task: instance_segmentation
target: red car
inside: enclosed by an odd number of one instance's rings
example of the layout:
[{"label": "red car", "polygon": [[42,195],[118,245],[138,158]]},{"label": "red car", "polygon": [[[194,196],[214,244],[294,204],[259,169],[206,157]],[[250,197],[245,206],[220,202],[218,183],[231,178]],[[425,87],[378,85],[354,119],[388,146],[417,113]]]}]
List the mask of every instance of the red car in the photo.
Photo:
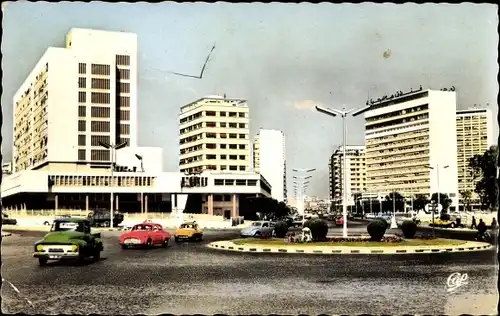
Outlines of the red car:
[{"label": "red car", "polygon": [[126,249],[130,247],[151,247],[156,245],[161,246],[166,248],[172,235],[168,232],[164,231],[162,225],[150,222],[145,222],[143,223],[134,225],[130,232],[123,233],[120,237],[120,244],[123,249]]},{"label": "red car", "polygon": [[338,217],[336,221],[336,226],[343,226],[344,222],[343,217]]}]

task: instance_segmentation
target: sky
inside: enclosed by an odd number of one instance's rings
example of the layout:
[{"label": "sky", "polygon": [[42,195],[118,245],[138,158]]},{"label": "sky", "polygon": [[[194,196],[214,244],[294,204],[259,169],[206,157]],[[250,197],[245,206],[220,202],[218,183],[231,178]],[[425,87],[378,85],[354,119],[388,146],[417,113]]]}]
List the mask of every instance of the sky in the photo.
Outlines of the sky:
[{"label": "sky", "polygon": [[[456,87],[458,110],[488,103],[494,114],[494,136],[498,136],[497,105],[498,85],[497,78],[498,18],[496,6],[488,4],[372,4],[290,4],[168,3],[155,4],[40,2],[22,2],[3,4],[2,77],[3,145],[4,161],[9,161],[12,154],[12,97],[48,46],[64,47],[65,34],[73,27],[132,32],[138,34],[139,66],[139,146],[158,146],[164,149],[164,171],[178,171],[178,116],[181,106],[204,96],[225,93],[230,97],[247,99],[250,110],[250,127],[252,138],[260,128],[281,130],[285,133],[289,195],[292,191],[292,168],[316,168],[306,194],[328,197],[328,161],[332,151],[342,144],[342,119],[323,115],[314,109],[315,105],[350,109],[364,106],[367,99],[420,87],[434,89]],[[347,145],[364,145],[364,118],[347,118]],[[214,42],[216,46],[202,80],[193,79],[172,75],[168,71],[197,74]]]}]

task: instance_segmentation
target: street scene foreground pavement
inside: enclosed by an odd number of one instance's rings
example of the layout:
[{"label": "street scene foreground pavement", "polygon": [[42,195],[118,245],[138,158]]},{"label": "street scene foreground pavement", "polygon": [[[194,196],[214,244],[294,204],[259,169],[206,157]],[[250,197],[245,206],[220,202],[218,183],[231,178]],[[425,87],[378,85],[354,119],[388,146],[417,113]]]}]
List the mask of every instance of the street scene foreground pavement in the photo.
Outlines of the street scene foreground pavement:
[{"label": "street scene foreground pavement", "polygon": [[[120,232],[103,232],[104,250],[100,262],[82,264],[53,262],[42,268],[32,256],[34,242],[44,235],[39,232],[14,232],[2,241],[2,277],[16,287],[19,292],[4,281],[2,287],[2,309],[3,313],[72,314],[160,314],[164,313],[183,314],[322,314],[455,314],[495,314],[498,299],[496,284],[498,267],[495,262],[495,252],[425,254],[397,256],[385,255],[351,255],[331,256],[271,254],[229,253],[209,249],[206,245],[212,241],[238,238],[238,231],[206,231],[203,243],[172,243],[167,249],[123,250],[117,245]],[[468,274],[468,283],[451,292],[446,287],[448,276],[456,272]],[[339,233],[340,228],[330,228],[331,233]],[[354,229],[362,232],[362,226]]]}]

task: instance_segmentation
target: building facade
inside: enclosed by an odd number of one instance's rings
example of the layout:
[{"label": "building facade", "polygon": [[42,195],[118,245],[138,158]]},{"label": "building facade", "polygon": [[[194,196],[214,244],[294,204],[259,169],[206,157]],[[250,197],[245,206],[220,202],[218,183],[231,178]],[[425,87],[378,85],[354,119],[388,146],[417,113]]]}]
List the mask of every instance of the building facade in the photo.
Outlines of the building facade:
[{"label": "building facade", "polygon": [[348,198],[347,205],[354,205],[354,195],[358,193],[361,194],[366,191],[366,175],[365,152],[365,146],[354,146],[346,146],[346,157],[347,171],[344,173],[344,167],[343,146],[339,146],[330,157],[329,168],[330,178],[330,199],[335,202],[336,205],[341,205],[343,201],[344,189],[344,176],[347,176],[347,196]]},{"label": "building facade", "polygon": [[110,150],[99,145],[100,141],[109,144],[124,142],[131,146],[137,146],[137,34],[73,28],[66,36],[66,48],[49,47],[28,76],[14,96],[13,172],[50,167],[63,171],[68,164],[71,169],[76,162],[80,168],[89,167],[110,166]]},{"label": "building facade", "polygon": [[439,191],[448,194],[452,200],[452,206],[456,208],[458,203],[458,177],[457,158],[456,113],[456,93],[452,91],[419,90],[406,93],[399,92],[394,96],[381,98],[364,112],[365,116],[365,130],[367,189],[371,191],[381,192],[385,195],[395,191],[399,192],[407,198],[416,194],[423,194],[428,196]]},{"label": "building facade", "polygon": [[12,163],[10,162],[6,162],[2,163],[2,174],[4,175],[8,175],[12,174],[13,169],[12,167]]},{"label": "building facade", "polygon": [[181,172],[199,172],[205,170],[228,171],[250,171],[249,109],[245,99],[231,99],[220,96],[207,96],[182,107],[179,122],[180,147],[179,166]]},{"label": "building facade", "polygon": [[[468,191],[472,192],[472,203],[479,205],[480,201],[478,196],[474,191],[477,183],[470,172],[469,166],[469,162],[472,157],[476,155],[482,155],[490,146],[494,145],[492,114],[491,110],[482,108],[473,108],[475,109],[459,110],[456,113],[457,150],[458,180],[458,188],[459,192]],[[461,202],[463,202],[461,196],[460,197]]]},{"label": "building facade", "polygon": [[283,132],[278,130],[260,129],[253,142],[253,159],[254,171],[255,171],[263,175],[271,185],[273,189],[272,196],[276,200],[286,202],[286,171],[285,148],[285,136]]}]

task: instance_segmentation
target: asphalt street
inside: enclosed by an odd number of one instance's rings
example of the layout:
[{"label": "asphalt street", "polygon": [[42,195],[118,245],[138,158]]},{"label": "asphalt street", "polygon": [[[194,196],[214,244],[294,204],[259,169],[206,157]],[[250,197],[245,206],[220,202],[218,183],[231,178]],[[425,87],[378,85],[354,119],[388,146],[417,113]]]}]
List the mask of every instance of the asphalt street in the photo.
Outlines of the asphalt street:
[{"label": "asphalt street", "polygon": [[[40,268],[36,259],[32,257],[33,243],[44,235],[37,232],[16,233],[2,240],[2,277],[5,281],[2,286],[2,313],[73,314],[197,314],[393,314],[448,314],[450,302],[470,293],[485,295],[496,294],[496,271],[494,252],[428,254],[424,255],[378,256],[349,255],[335,256],[229,253],[206,248],[204,244],[216,240],[232,239],[238,236],[238,231],[206,231],[203,242],[172,243],[168,248],[123,250],[118,245],[119,232],[103,232],[104,250],[100,262],[82,264],[55,262]],[[450,293],[445,289],[448,276],[453,272],[468,273],[469,283]],[[355,231],[364,232],[364,226],[351,226]],[[341,228],[332,228],[332,232],[339,232]],[[490,303],[492,311],[497,308]],[[7,282],[11,282],[18,292]]]}]

